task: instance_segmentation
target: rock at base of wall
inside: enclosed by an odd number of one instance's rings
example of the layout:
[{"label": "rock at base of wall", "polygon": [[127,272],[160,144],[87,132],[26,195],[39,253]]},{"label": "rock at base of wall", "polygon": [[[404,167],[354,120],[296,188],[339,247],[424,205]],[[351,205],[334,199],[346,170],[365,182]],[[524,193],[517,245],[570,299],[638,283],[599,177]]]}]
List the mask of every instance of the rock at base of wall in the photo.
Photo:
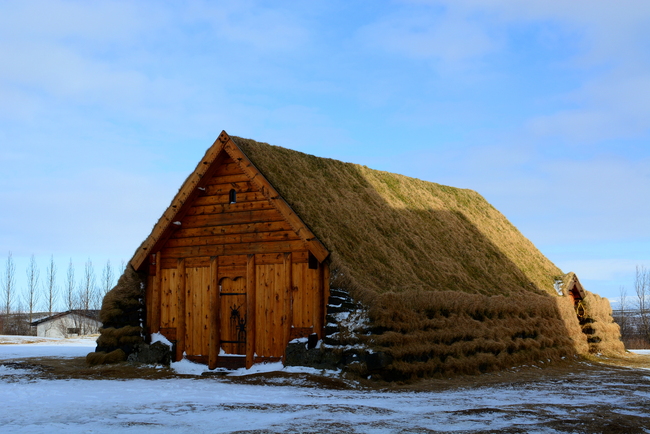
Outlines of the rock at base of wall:
[{"label": "rock at base of wall", "polygon": [[318,369],[340,369],[353,374],[361,376],[365,376],[380,372],[393,362],[392,358],[389,354],[382,352],[374,352],[365,348],[348,348],[325,345],[321,344],[318,348],[314,348],[308,349],[306,342],[299,340],[289,344],[286,349],[286,358],[284,362],[286,366],[303,366],[312,367]]},{"label": "rock at base of wall", "polygon": [[134,348],[134,352],[129,355],[127,360],[130,362],[135,362],[147,364],[155,364],[170,365],[171,361],[171,351],[168,345],[158,342],[149,345],[144,343],[138,345]]},{"label": "rock at base of wall", "polygon": [[286,349],[286,358],[284,362],[285,366],[304,366],[313,367],[319,369],[337,369],[339,366],[341,357],[336,352],[328,351],[324,351],[323,348],[307,348],[307,343],[300,340],[296,342],[289,343]]}]

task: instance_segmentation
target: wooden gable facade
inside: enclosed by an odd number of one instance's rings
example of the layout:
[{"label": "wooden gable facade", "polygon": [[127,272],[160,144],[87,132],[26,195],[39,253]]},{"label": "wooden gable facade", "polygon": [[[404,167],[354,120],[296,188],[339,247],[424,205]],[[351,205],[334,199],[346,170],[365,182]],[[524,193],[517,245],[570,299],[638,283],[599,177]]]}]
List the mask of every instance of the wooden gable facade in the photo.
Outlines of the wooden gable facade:
[{"label": "wooden gable facade", "polygon": [[146,328],[149,334],[159,332],[175,344],[175,360],[183,357],[206,364],[212,369],[219,367],[249,367],[255,362],[283,359],[288,341],[315,333],[322,336],[329,285],[328,251],[313,234],[241,150],[224,131],[215,142],[182,187],[149,236],[138,249],[131,262],[134,269],[146,275]]}]

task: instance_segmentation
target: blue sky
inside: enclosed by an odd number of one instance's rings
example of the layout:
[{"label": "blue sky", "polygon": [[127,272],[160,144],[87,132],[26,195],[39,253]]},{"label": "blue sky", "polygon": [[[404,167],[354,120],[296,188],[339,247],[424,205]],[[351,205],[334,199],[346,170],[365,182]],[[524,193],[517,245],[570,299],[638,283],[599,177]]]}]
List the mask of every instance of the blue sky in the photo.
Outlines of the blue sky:
[{"label": "blue sky", "polygon": [[53,254],[61,277],[71,257],[80,276],[85,259],[91,258],[98,269],[109,258],[113,264],[129,259],[173,197],[181,183],[221,131],[311,153],[480,192],[565,272],[576,271],[587,288],[610,298],[618,297],[620,285],[631,291],[635,265],[650,266],[650,5],[649,1],[460,1],[211,1],[81,2],[83,1],[3,1],[0,5],[0,166],[0,260],[11,251],[21,280],[28,257],[34,253],[42,268]]}]

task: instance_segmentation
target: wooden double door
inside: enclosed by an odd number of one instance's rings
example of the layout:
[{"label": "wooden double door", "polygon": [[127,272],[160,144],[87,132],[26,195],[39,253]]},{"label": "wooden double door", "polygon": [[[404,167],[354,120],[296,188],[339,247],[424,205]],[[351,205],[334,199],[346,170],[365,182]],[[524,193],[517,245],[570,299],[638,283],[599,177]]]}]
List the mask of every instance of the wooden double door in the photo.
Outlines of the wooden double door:
[{"label": "wooden double door", "polygon": [[[160,299],[152,301],[152,305],[160,305],[160,318],[150,317],[152,330],[156,330],[158,321],[160,331],[176,343],[176,360],[185,357],[208,365],[212,368],[219,366],[249,366],[262,360],[278,360],[283,356],[289,339],[320,330],[322,326],[323,302],[322,270],[311,269],[307,261],[307,252],[235,255],[206,258],[192,258],[182,259],[177,262],[164,262],[158,280]],[[224,365],[228,361],[238,359],[235,365]]]},{"label": "wooden double door", "polygon": [[185,286],[179,296],[178,311],[180,320],[178,329],[182,332],[177,341],[177,360],[184,356],[195,361],[209,364],[213,368],[219,365],[219,358],[239,357],[239,362],[235,363],[231,361],[229,367],[244,365],[247,352],[247,344],[252,343],[251,328],[253,307],[250,303],[249,290],[255,286],[248,283],[254,276],[250,275],[249,268],[253,269],[254,255],[237,255],[216,257],[201,261],[185,260],[184,273],[178,278],[184,280],[180,286]]},{"label": "wooden double door", "polygon": [[244,357],[247,365],[253,364],[255,356],[259,360],[281,358],[284,354],[291,326],[292,291],[291,280],[291,254],[280,253],[276,254],[224,256],[213,258],[209,262],[193,263],[188,260],[184,272],[185,307],[179,302],[180,311],[184,313],[184,324],[180,324],[184,331],[184,342],[178,342],[177,357],[182,357],[184,351],[186,357],[214,366],[236,366],[233,358]]}]

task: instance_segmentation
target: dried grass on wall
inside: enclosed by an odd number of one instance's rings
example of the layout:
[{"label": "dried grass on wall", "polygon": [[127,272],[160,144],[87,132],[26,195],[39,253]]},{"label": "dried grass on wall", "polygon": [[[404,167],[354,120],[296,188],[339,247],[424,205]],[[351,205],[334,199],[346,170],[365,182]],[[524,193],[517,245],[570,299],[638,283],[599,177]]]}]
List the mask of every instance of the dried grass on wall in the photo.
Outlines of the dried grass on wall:
[{"label": "dried grass on wall", "polygon": [[621,340],[620,327],[613,321],[611,305],[607,299],[603,298],[596,294],[586,291],[586,295],[584,299],[587,314],[585,319],[581,321],[582,327],[582,331],[586,334],[590,353],[608,355],[608,356],[619,355],[625,352],[624,344]]},{"label": "dried grass on wall", "polygon": [[565,329],[568,337],[571,339],[573,346],[578,354],[584,355],[589,353],[589,346],[586,335],[583,332],[575,310],[573,298],[568,296],[554,297],[560,317],[563,319]]},{"label": "dried grass on wall", "polygon": [[371,338],[377,349],[387,352],[394,360],[382,375],[387,380],[411,380],[416,378],[460,374],[473,374],[497,370],[529,363],[547,363],[560,360],[575,354],[573,342],[566,332],[565,323],[553,297],[542,295],[489,296],[446,291],[438,292],[408,292],[382,294],[368,313],[377,334]]},{"label": "dried grass on wall", "polygon": [[108,292],[103,300],[100,316],[103,326],[100,330],[96,351],[87,355],[86,359],[89,364],[93,365],[105,363],[112,363],[124,360],[133,351],[133,347],[143,342],[141,324],[142,320],[141,315],[144,297],[142,278],[134,271],[132,267],[128,266],[115,287]]}]

